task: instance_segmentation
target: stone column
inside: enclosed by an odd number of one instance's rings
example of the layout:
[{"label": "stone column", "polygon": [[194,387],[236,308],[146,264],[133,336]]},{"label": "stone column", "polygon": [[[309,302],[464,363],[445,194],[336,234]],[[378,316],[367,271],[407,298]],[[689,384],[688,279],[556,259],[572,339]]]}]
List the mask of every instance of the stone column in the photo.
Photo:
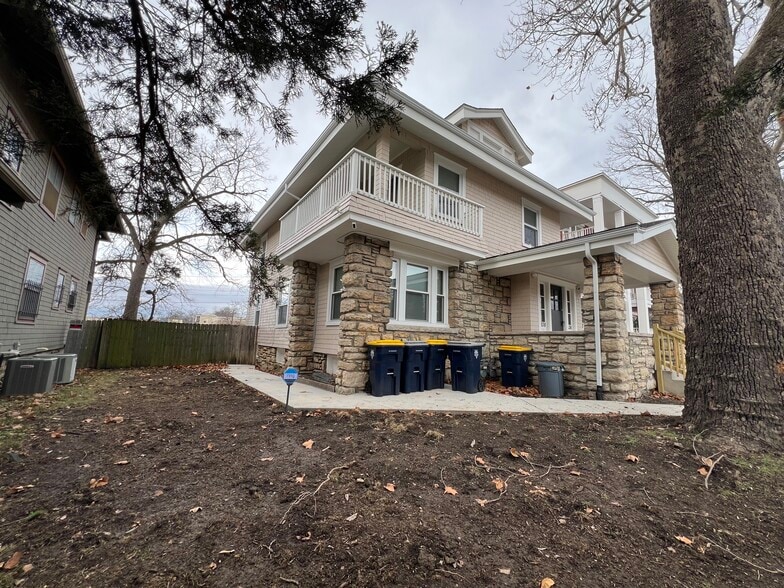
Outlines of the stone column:
[{"label": "stone column", "polygon": [[[620,256],[613,254],[596,255],[599,273],[599,312],[602,354],[601,355],[604,398],[610,400],[624,400],[632,390],[632,372],[629,351],[629,338],[626,320],[624,278]],[[582,308],[584,326],[586,334],[586,360],[588,371],[588,384],[590,397],[595,398],[595,354],[592,267],[591,263],[587,258],[583,260],[585,266]]]},{"label": "stone column", "polygon": [[293,265],[291,284],[290,311],[288,331],[289,339],[288,366],[297,368],[301,374],[308,374],[313,372],[313,350],[315,326],[316,291],[318,265],[302,260],[296,260]]},{"label": "stone column", "polygon": [[335,391],[342,394],[350,394],[364,391],[368,379],[369,363],[367,342],[383,338],[390,315],[391,294],[390,290],[392,258],[388,242],[356,234],[350,234],[344,240],[343,289],[341,307],[340,336]]},{"label": "stone column", "polygon": [[671,281],[669,282],[659,283],[650,285],[652,305],[651,309],[650,320],[652,325],[657,325],[661,328],[667,330],[675,330],[683,332],[685,328],[685,321],[682,297],[677,283]]}]

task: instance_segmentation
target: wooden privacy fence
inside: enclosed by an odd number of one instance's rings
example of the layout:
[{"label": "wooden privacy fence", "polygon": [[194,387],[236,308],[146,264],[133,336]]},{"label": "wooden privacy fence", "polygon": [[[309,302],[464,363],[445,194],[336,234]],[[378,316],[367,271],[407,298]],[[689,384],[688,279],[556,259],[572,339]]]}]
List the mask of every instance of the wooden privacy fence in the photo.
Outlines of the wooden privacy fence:
[{"label": "wooden privacy fence", "polygon": [[210,363],[238,363],[251,364],[255,362],[256,340],[256,327],[240,325],[207,325],[176,323],[133,321],[117,319],[85,321],[79,354],[78,367],[115,368],[156,366],[191,365]]}]

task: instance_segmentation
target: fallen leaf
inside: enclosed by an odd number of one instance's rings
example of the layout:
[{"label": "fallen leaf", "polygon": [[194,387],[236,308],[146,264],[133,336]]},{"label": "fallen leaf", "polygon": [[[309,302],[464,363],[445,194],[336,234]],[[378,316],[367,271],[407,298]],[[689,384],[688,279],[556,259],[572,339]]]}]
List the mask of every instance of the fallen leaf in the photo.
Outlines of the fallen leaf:
[{"label": "fallen leaf", "polygon": [[676,539],[682,543],[686,544],[687,545],[691,545],[694,543],[693,540],[688,537],[684,536],[675,536]]},{"label": "fallen leaf", "polygon": [[387,483],[383,488],[390,492],[395,492],[396,488],[394,484],[392,483]]},{"label": "fallen leaf", "polygon": [[528,476],[532,473],[531,472],[521,468],[517,470],[518,473],[524,476]]},{"label": "fallen leaf", "polygon": [[199,416],[199,413],[195,411],[192,411],[191,414],[193,416]]},{"label": "fallen leaf", "polygon": [[475,459],[476,463],[477,463],[481,465],[486,465],[486,464],[485,460],[481,457],[478,457]]},{"label": "fallen leaf", "polygon": [[356,520],[357,516],[358,518],[358,513],[354,513],[345,519],[345,520],[350,522]]},{"label": "fallen leaf", "polygon": [[260,461],[265,462],[269,462],[273,461],[274,458],[272,457],[264,457],[260,459]]},{"label": "fallen leaf", "polygon": [[511,573],[511,569],[509,568],[500,568],[499,571],[499,573],[506,575],[510,575]]},{"label": "fallen leaf", "polygon": [[226,555],[235,553],[235,550],[233,549],[231,550],[223,550],[219,551],[218,555]]},{"label": "fallen leaf", "polygon": [[208,567],[209,567],[210,570],[214,570],[217,569],[217,563],[213,562],[211,562]]},{"label": "fallen leaf", "polygon": [[470,447],[473,448],[476,444],[476,440],[474,439],[473,439],[470,444]]},{"label": "fallen leaf", "polygon": [[625,460],[630,462],[635,463],[639,462],[639,457],[635,455],[631,454],[628,454],[625,459]]},{"label": "fallen leaf", "polygon": [[164,494],[164,491],[159,489],[160,490],[156,490],[153,495],[156,497],[158,497]]},{"label": "fallen leaf", "polygon": [[458,491],[453,487],[449,486],[445,486],[444,489],[444,494],[454,495],[453,496],[458,494]]},{"label": "fallen leaf", "polygon": [[106,416],[103,423],[108,424],[113,423],[118,424],[123,422],[125,417],[121,416]]},{"label": "fallen leaf", "polygon": [[582,472],[576,470],[572,470],[568,473],[571,475],[576,476],[582,476]]},{"label": "fallen leaf", "polygon": [[306,475],[301,475],[303,476],[297,476],[295,479],[295,483],[300,484],[304,482],[305,476]]},{"label": "fallen leaf", "polygon": [[33,564],[25,564],[22,568],[23,573],[28,573],[34,568]]},{"label": "fallen leaf", "polygon": [[700,475],[707,477],[707,476],[709,472],[708,468],[707,468],[703,466],[697,470]]},{"label": "fallen leaf", "polygon": [[15,568],[20,563],[22,555],[23,555],[21,551],[15,551],[9,560],[7,560],[3,566],[3,569],[7,570],[11,570]]},{"label": "fallen leaf", "polygon": [[476,501],[480,506],[484,507],[488,502],[488,500],[484,499],[475,499],[475,503]]},{"label": "fallen leaf", "polygon": [[709,468],[713,466],[714,464],[714,460],[713,460],[709,457],[701,457],[701,462],[706,466]]},{"label": "fallen leaf", "polygon": [[311,531],[308,531],[306,535],[297,535],[296,538],[301,541],[309,541],[312,537]]},{"label": "fallen leaf", "polygon": [[306,448],[306,449],[310,449],[312,448],[314,444],[314,440],[312,439],[310,439],[302,443],[302,446]]},{"label": "fallen leaf", "polygon": [[131,439],[122,443],[122,446],[127,447],[132,445],[135,444],[135,440]]},{"label": "fallen leaf", "polygon": [[50,433],[50,437],[56,439],[56,438],[60,438],[64,436],[64,434],[62,430],[56,430],[58,431],[53,431]]},{"label": "fallen leaf", "polygon": [[214,445],[213,443],[208,443],[206,448],[208,452],[209,451],[213,451],[215,446]]},{"label": "fallen leaf", "polygon": [[197,513],[203,510],[201,506],[196,506],[188,510],[192,513]]},{"label": "fallen leaf", "polygon": [[103,476],[99,478],[92,478],[89,483],[90,489],[95,489],[103,487],[109,484],[109,480],[108,476]]},{"label": "fallen leaf", "polygon": [[90,418],[86,418],[81,421],[84,423],[92,423],[94,419]]},{"label": "fallen leaf", "polygon": [[580,450],[586,451],[590,451],[590,448],[588,446],[582,445],[580,446]]},{"label": "fallen leaf", "polygon": [[115,462],[114,461],[114,465],[125,465],[129,464],[129,461],[127,460],[120,460]]},{"label": "fallen leaf", "polygon": [[528,452],[522,451],[519,450],[513,447],[509,449],[509,452],[512,457],[517,458],[530,459],[530,455]]},{"label": "fallen leaf", "polygon": [[540,584],[540,588],[551,588],[555,585],[555,581],[551,578],[547,577],[543,579],[542,580]]},{"label": "fallen leaf", "polygon": [[505,489],[506,485],[506,483],[503,479],[497,478],[496,478],[492,480],[492,481],[495,486],[497,491],[501,492]]}]

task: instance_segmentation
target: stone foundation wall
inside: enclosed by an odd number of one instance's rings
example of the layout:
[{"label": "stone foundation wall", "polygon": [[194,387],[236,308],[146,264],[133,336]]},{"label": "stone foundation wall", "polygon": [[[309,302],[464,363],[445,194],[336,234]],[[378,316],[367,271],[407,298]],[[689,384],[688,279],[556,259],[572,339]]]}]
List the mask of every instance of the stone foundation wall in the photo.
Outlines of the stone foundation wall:
[{"label": "stone foundation wall", "polygon": [[632,375],[632,389],[629,396],[636,399],[647,395],[656,388],[655,367],[655,360],[652,335],[642,334],[629,334],[629,352]]},{"label": "stone foundation wall", "polygon": [[326,354],[315,352],[313,354],[313,371],[326,373],[327,358]]},{"label": "stone foundation wall", "polygon": [[313,371],[313,348],[315,328],[316,297],[317,275],[318,268],[317,264],[299,260],[295,260],[292,273],[289,321],[288,331],[289,341],[287,360],[288,366],[297,368],[302,375],[307,375]]},{"label": "stone foundation wall", "polygon": [[462,264],[458,267],[449,268],[449,287],[448,291],[449,321],[450,327],[456,331],[455,339],[471,341],[482,341],[489,335],[509,332],[511,325],[511,282],[509,278],[501,278],[482,273],[472,264]]},{"label": "stone foundation wall", "polygon": [[656,283],[650,286],[651,294],[651,305],[650,321],[652,325],[657,325],[663,329],[668,330],[675,330],[683,332],[685,328],[685,322],[683,302],[679,287],[675,282]]},{"label": "stone foundation wall", "polygon": [[588,398],[590,388],[595,388],[594,382],[588,383],[587,376],[585,344],[586,334],[580,331],[573,332],[529,332],[516,334],[494,335],[489,338],[489,348],[485,348],[485,352],[489,357],[490,365],[500,374],[500,361],[497,349],[499,345],[508,344],[533,347],[533,353],[529,365],[529,370],[532,380],[532,385],[538,387],[539,383],[538,375],[535,365],[535,361],[556,361],[564,364],[565,368],[564,377],[564,387],[566,395],[573,398]]},{"label": "stone foundation wall", "polygon": [[[256,356],[256,366],[263,371],[275,374],[282,374],[284,366],[276,362],[277,348],[268,346],[258,346]],[[288,355],[288,350],[285,354]]]}]

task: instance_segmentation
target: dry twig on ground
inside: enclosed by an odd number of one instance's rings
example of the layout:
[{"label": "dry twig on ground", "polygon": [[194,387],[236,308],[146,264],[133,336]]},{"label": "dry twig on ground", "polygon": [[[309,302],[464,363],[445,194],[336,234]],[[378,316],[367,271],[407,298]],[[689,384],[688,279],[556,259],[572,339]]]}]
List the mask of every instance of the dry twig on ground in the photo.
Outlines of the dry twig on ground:
[{"label": "dry twig on ground", "polygon": [[315,516],[316,503],[315,496],[320,490],[330,479],[332,474],[336,471],[344,469],[347,469],[356,464],[356,460],[349,463],[335,467],[331,469],[324,480],[312,491],[307,491],[300,494],[291,504],[282,517],[279,524],[285,523],[286,518],[293,508],[308,498],[313,498],[314,504],[314,511],[313,516]]}]

